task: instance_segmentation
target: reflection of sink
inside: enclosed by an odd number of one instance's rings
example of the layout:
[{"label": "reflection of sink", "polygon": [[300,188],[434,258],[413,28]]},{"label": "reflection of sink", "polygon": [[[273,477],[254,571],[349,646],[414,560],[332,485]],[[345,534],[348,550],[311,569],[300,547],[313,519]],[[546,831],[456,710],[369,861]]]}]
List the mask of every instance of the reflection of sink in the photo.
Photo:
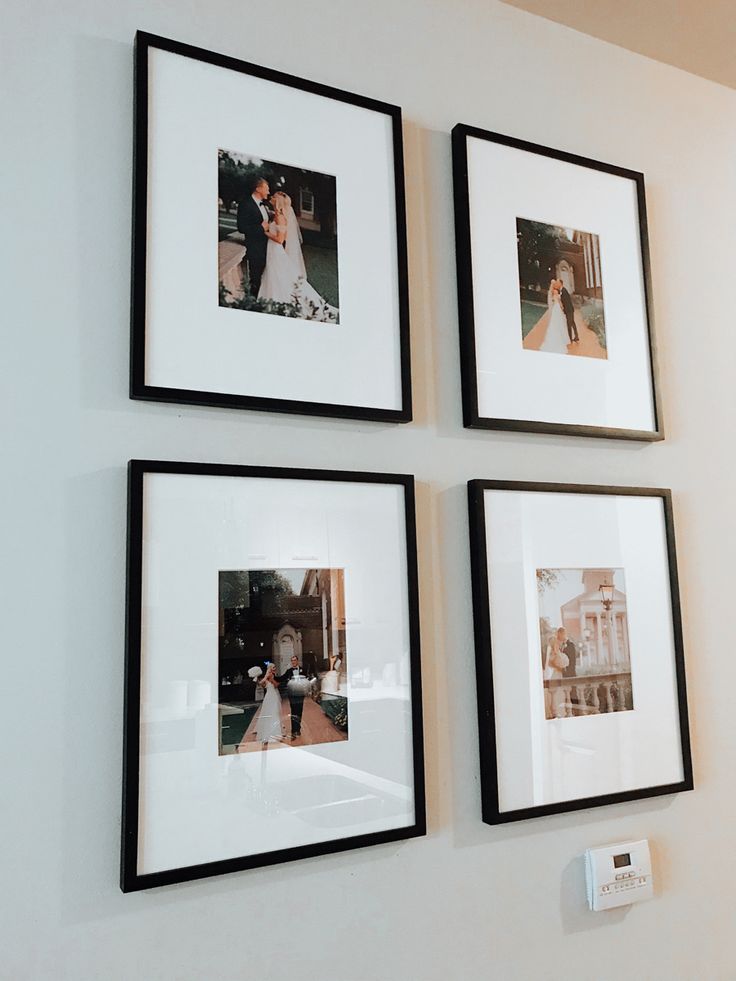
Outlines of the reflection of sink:
[{"label": "reflection of sink", "polygon": [[280,784],[278,790],[279,807],[311,825],[333,828],[366,822],[396,815],[406,811],[407,803],[392,795],[379,792],[366,784],[338,776],[321,776],[296,779]]}]

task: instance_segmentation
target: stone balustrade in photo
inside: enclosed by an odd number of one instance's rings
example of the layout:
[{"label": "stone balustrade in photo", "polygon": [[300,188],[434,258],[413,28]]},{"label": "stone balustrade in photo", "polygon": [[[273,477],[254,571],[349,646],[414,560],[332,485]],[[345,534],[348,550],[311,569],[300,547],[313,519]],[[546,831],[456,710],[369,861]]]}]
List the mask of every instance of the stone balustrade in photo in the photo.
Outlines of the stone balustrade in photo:
[{"label": "stone balustrade in photo", "polygon": [[624,711],[633,709],[633,696],[630,672],[618,672],[600,675],[564,678],[544,682],[550,693],[552,717],[561,718]]}]

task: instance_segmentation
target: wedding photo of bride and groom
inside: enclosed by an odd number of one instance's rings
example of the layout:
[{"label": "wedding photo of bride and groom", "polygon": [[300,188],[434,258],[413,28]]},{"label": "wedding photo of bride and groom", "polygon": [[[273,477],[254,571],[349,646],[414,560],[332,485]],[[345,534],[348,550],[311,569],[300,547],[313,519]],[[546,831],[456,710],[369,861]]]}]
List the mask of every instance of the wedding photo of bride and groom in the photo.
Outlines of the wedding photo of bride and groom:
[{"label": "wedding photo of bride and groom", "polygon": [[627,603],[623,568],[583,568],[575,569],[545,568],[536,570],[545,716],[546,720],[634,710],[633,698]]},{"label": "wedding photo of bride and groom", "polygon": [[219,304],[224,307],[332,324],[339,324],[339,296],[338,291],[336,177],[221,149],[218,154],[218,252]]},{"label": "wedding photo of bride and groom", "polygon": [[344,604],[344,569],[284,569],[221,571],[219,577],[219,755],[341,742],[348,739],[347,663]]},{"label": "wedding photo of bride and groom", "polygon": [[602,359],[608,358],[602,287],[600,244],[599,235],[521,218],[516,218],[521,312],[522,342],[524,350]]}]

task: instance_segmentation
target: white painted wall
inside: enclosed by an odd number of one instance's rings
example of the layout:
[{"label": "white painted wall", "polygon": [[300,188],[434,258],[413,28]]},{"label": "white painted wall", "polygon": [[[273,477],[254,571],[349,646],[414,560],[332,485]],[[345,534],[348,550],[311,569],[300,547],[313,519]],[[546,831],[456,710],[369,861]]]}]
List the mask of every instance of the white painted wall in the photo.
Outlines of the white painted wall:
[{"label": "white painted wall", "polygon": [[[733,636],[735,352],[733,265],[736,252],[736,93],[494,2],[439,0],[284,0],[279,4],[239,0],[66,0],[9,0],[3,11],[4,168],[2,246],[4,482],[3,533],[3,784],[0,976],[11,981],[226,981],[286,978],[312,981],[473,981],[477,979],[733,979],[736,975],[734,943],[736,670]],[[117,887],[123,674],[125,461],[132,456],[336,468],[413,471],[417,475],[430,834],[424,839],[126,896]],[[403,105],[405,113],[416,422],[402,427],[137,403],[127,399],[133,33],[147,29]],[[697,791],[494,829],[481,824],[464,481],[473,476],[673,486],[675,498]],[[464,431],[461,424],[452,222],[449,130],[460,120],[646,171],[648,181],[656,316],[668,440],[656,446]],[[580,855],[588,845],[646,836],[653,842],[657,899],[628,911],[586,912]]]}]

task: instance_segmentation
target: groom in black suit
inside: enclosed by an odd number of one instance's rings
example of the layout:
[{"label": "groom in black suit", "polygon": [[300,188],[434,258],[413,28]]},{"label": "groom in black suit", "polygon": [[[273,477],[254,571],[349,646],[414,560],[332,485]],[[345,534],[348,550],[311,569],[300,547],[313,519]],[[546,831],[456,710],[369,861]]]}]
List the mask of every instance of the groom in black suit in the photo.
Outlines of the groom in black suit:
[{"label": "groom in black suit", "polygon": [[288,683],[297,676],[305,680],[306,677],[301,670],[298,657],[294,654],[291,658],[291,667],[286,670],[283,675],[276,678],[280,685],[285,684],[288,698],[290,703],[291,733],[291,738],[294,739],[300,736],[303,710],[304,704],[304,693],[290,691],[288,687]]},{"label": "groom in black suit", "polygon": [[564,314],[566,318],[568,334],[571,342],[579,342],[579,337],[577,328],[574,317],[574,307],[572,299],[564,284],[560,292],[560,298]]},{"label": "groom in black suit", "polygon": [[566,667],[561,670],[564,678],[576,677],[576,670],[577,648],[574,642],[568,638],[567,631],[563,628],[559,628],[557,633],[559,648],[568,658],[568,663]]},{"label": "groom in black suit", "polygon": [[268,182],[263,177],[255,177],[250,184],[251,194],[239,203],[237,215],[237,229],[244,235],[250,284],[249,288],[252,296],[257,298],[266,262],[266,256],[268,239],[263,226],[264,221],[268,222],[270,217],[266,204],[270,191]]}]

